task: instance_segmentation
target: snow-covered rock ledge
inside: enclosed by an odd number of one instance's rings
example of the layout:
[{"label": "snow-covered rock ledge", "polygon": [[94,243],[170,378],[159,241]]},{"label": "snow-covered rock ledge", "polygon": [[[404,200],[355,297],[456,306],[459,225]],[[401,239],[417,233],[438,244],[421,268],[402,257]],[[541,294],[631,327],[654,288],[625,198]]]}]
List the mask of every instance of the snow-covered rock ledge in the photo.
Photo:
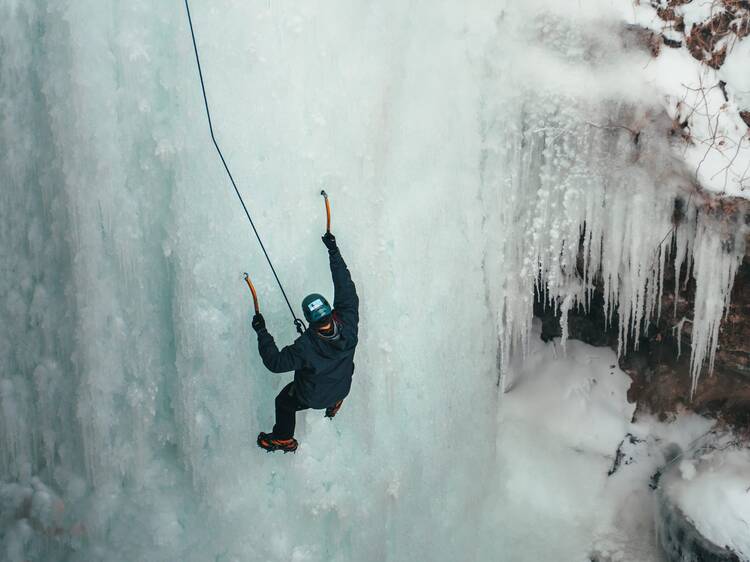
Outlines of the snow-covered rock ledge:
[{"label": "snow-covered rock ledge", "polygon": [[724,450],[719,449],[675,462],[663,477],[657,496],[658,505],[657,524],[658,539],[670,562],[700,562],[750,561],[750,450],[731,448]]},{"label": "snow-covered rock ledge", "polygon": [[739,559],[734,553],[711,542],[702,535],[680,509],[671,502],[661,490],[658,497],[657,532],[659,542],[666,555],[669,562],[691,562],[695,561],[710,562],[735,562]]}]

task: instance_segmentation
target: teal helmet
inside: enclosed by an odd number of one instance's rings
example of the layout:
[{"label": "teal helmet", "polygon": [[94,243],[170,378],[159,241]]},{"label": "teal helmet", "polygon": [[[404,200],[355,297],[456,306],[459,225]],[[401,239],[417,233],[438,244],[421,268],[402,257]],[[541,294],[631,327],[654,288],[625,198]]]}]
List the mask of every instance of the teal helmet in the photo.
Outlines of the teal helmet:
[{"label": "teal helmet", "polygon": [[333,312],[327,300],[321,294],[313,293],[304,298],[302,302],[302,307],[304,315],[308,323],[317,323],[329,316]]}]

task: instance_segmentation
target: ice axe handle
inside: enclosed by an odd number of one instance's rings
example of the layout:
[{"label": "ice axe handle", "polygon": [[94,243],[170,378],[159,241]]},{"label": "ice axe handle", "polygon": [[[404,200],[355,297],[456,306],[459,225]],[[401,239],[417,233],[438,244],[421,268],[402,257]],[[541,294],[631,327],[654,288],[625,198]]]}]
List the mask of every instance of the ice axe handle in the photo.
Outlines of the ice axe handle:
[{"label": "ice axe handle", "polygon": [[258,298],[256,291],[248,273],[244,273],[244,278],[251,292],[253,300],[254,306],[255,314],[260,314]]},{"label": "ice axe handle", "polygon": [[329,199],[327,194],[325,190],[321,190],[321,195],[324,197],[326,210],[326,232],[331,232],[331,215]]}]

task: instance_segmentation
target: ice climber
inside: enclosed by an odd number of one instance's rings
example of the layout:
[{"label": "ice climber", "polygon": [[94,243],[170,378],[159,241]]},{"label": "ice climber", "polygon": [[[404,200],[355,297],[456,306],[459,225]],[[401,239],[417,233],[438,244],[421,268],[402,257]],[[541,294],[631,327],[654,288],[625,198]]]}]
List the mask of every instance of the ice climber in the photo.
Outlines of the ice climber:
[{"label": "ice climber", "polygon": [[259,353],[265,366],[274,373],[294,371],[294,380],[283,388],[275,400],[275,410],[276,422],[271,433],[260,432],[257,439],[258,446],[269,451],[282,450],[286,452],[297,450],[298,443],[294,436],[296,412],[310,408],[325,409],[325,416],[333,419],[350,390],[354,367],[353,358],[358,341],[359,301],[350,273],[340,253],[334,236],[329,231],[321,238],[328,250],[330,266],[334,288],[334,309],[321,294],[312,293],[303,299],[302,308],[309,327],[294,343],[280,350],[266,328],[263,316],[259,313],[253,317],[252,326],[258,336]]}]

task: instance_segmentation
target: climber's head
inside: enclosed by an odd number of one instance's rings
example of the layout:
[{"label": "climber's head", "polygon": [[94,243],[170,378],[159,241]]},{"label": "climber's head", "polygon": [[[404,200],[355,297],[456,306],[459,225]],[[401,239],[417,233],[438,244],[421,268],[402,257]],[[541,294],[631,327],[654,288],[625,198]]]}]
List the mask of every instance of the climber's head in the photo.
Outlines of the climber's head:
[{"label": "climber's head", "polygon": [[310,326],[314,330],[322,337],[330,340],[338,338],[338,327],[334,319],[331,308],[327,300],[321,294],[310,294],[303,300],[302,305],[304,315]]},{"label": "climber's head", "polygon": [[327,300],[320,294],[313,293],[304,298],[302,302],[302,307],[305,318],[312,327],[318,329],[318,326],[332,324],[332,310]]}]

